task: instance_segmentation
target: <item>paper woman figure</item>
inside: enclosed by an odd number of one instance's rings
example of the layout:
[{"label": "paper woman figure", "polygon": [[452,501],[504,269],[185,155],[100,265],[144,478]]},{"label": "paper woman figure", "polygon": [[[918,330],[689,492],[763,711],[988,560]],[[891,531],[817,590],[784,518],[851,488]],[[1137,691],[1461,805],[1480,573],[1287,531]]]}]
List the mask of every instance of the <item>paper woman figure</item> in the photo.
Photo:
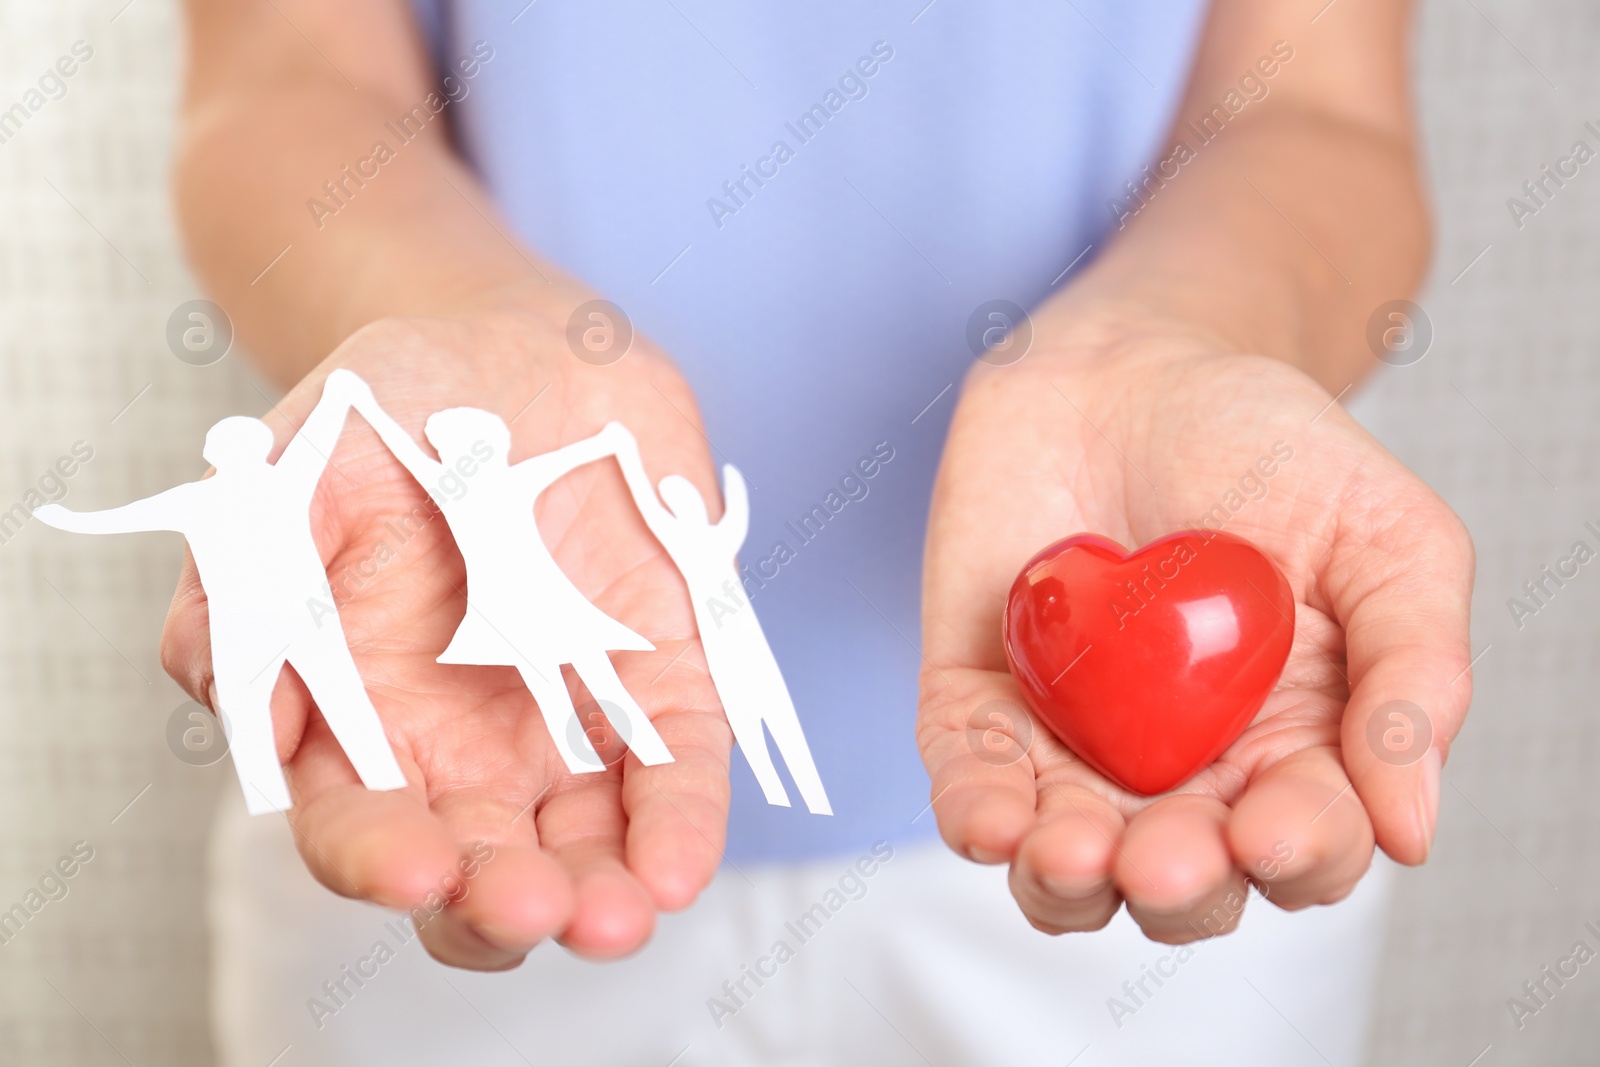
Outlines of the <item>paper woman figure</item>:
[{"label": "paper woman figure", "polygon": [[[117,508],[81,514],[53,504],[34,512],[43,522],[63,530],[94,534],[171,530],[185,535],[207,597],[216,700],[227,724],[230,749],[251,814],[288,810],[292,806],[273,738],[270,699],[285,661],[300,677],[365,785],[374,790],[400,789],[407,784],[351,656],[338,615],[325,609],[326,574],[312,534],[308,507],[348,414],[349,402],[340,384],[354,375],[335,373],[312,414],[275,464],[268,462],[274,434],[261,420],[245,417],[224,418],[208,431],[203,455],[215,468],[214,475]],[[314,614],[307,604],[322,605]]]},{"label": "paper woman figure", "polygon": [[731,464],[723,467],[725,511],[719,523],[710,523],[704,499],[689,480],[674,474],[661,480],[659,501],[642,466],[635,440],[628,433],[626,447],[617,456],[641,514],[684,577],[692,599],[698,629],[712,679],[737,742],[770,804],[789,806],[789,801],[768,749],[762,723],[769,730],[811,813],[833,814],[784,679],[739,578],[736,557],[748,531],[749,495],[742,476]]},{"label": "paper woman figure", "polygon": [[648,766],[672,761],[672,756],[652,724],[618,678],[607,654],[613,650],[653,650],[654,644],[593,606],[565,575],[544,544],[534,517],[534,502],[543,490],[576,467],[612,455],[628,433],[614,423],[595,436],[513,465],[508,462],[511,432],[503,420],[486,410],[462,407],[437,412],[428,418],[423,432],[441,458],[432,460],[378,404],[363,382],[354,404],[416,480],[430,491],[448,474],[472,470],[464,493],[433,493],[466,564],[468,608],[460,626],[438,663],[515,666],[534,697],[557,749],[573,773],[601,770],[605,765],[581,727],[560,668],[570,663],[631,750]]}]

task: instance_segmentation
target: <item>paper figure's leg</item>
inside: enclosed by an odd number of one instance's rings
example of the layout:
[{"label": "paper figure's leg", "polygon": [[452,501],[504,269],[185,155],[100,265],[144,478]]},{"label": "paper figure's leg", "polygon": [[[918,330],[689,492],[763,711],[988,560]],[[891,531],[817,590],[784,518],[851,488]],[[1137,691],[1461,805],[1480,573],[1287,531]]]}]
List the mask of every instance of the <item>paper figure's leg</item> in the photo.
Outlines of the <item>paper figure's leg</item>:
[{"label": "paper figure's leg", "polygon": [[621,682],[606,653],[602,651],[574,660],[572,665],[591,693],[610,717],[608,706],[620,709],[626,721],[611,723],[625,738],[629,747],[645,765],[656,765],[673,762],[672,755],[648,718]]},{"label": "paper figure's leg", "polygon": [[743,702],[733,693],[725,692],[719,687],[725,713],[738,745],[770,805],[790,807],[791,803],[776,769],[762,729],[762,721],[759,714],[752,714],[742,706]]},{"label": "paper figure's leg", "polygon": [[216,667],[216,701],[226,726],[230,754],[243,792],[249,815],[288,811],[292,805],[285,777],[277,755],[271,717],[270,699],[283,663],[279,660],[266,668],[259,670],[254,680],[240,680],[242,672],[218,663]]},{"label": "paper figure's leg", "polygon": [[776,713],[766,717],[766,727],[770,731],[789,772],[811,813],[833,815],[821,778],[801,728],[796,710],[789,699],[775,702]]},{"label": "paper figure's leg", "polygon": [[384,732],[382,723],[366,691],[359,673],[344,644],[342,633],[327,629],[317,640],[298,646],[289,653],[289,661],[306,685],[323,717],[365,786],[373,791],[406,788],[407,782]]},{"label": "paper figure's leg", "polygon": [[553,743],[570,772],[577,774],[604,770],[606,765],[583,729],[559,667],[551,666],[541,670],[526,665],[517,667],[524,682],[534,697]]}]

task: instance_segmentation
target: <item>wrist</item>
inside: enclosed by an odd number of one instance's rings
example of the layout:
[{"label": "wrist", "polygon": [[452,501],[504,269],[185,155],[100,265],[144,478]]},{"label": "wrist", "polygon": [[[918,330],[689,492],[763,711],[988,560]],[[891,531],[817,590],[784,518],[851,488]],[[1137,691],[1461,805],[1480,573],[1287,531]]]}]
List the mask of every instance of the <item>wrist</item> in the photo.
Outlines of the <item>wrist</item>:
[{"label": "wrist", "polygon": [[680,395],[682,386],[670,361],[643,336],[631,335],[625,354],[628,365],[621,375],[611,363],[595,363],[576,350],[571,325],[575,309],[595,297],[594,292],[565,276],[551,272],[548,281],[535,277],[491,278],[487,282],[434,291],[373,318],[352,316],[350,329],[321,364],[340,366],[380,351],[390,355],[387,365],[413,373],[439,374],[492,387],[504,386],[519,394],[558,382],[573,395],[607,395],[623,380],[638,384],[648,382],[686,408],[693,407],[692,398]]},{"label": "wrist", "polygon": [[1049,377],[1097,374],[1131,361],[1146,362],[1164,357],[1181,358],[1237,352],[1239,348],[1209,326],[1142,299],[1118,295],[1112,296],[1069,290],[1040,305],[1031,315],[1033,336],[1029,352],[1014,368],[994,368],[998,371],[1013,369]]},{"label": "wrist", "polygon": [[346,286],[338,311],[339,338],[347,337],[373,322],[393,318],[425,317],[447,319],[470,319],[486,315],[517,314],[556,319],[558,305],[564,302],[575,305],[578,298],[572,294],[577,287],[561,273],[545,265],[461,262],[445,257],[430,262],[423,257],[421,266],[397,272],[391,265],[373,261],[372,269]]},{"label": "wrist", "polygon": [[975,361],[964,385],[962,402],[984,411],[997,404],[1024,414],[1038,405],[1061,406],[1063,399],[1096,426],[1118,417],[1147,413],[1165,407],[1175,397],[1193,393],[1202,383],[1229,380],[1246,385],[1246,389],[1306,397],[1314,412],[1328,397],[1316,381],[1292,363],[1253,352],[1212,330],[1207,324],[1139,300],[1065,293],[1041,306],[1032,314],[1033,341],[1026,355],[1014,364],[1003,366]]}]

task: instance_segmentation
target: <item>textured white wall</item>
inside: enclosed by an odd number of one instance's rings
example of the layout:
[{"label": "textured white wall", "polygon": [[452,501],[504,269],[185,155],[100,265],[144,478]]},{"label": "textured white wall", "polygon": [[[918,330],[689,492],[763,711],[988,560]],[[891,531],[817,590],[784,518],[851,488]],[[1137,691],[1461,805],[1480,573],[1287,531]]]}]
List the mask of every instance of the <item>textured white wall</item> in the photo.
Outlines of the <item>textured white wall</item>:
[{"label": "textured white wall", "polygon": [[1439,837],[1430,864],[1400,878],[1379,1002],[1373,1063],[1464,1067],[1482,1053],[1481,1067],[1597,1063],[1600,961],[1588,964],[1519,1030],[1505,1002],[1583,941],[1600,952],[1600,938],[1582,929],[1589,920],[1600,930],[1600,795],[1594,775],[1600,740],[1596,695],[1600,672],[1600,565],[1588,566],[1519,630],[1505,602],[1581,539],[1600,549],[1585,520],[1600,526],[1600,302],[1600,159],[1589,164],[1518,230],[1505,201],[1582,139],[1599,151],[1600,95],[1594,49],[1600,41],[1600,7],[1580,0],[1434,0],[1425,6],[1419,52],[1422,100],[1439,223],[1434,278],[1421,300],[1436,328],[1433,350],[1419,365],[1389,370],[1376,385],[1383,437],[1397,453],[1450,500],[1474,531],[1479,561],[1474,624],[1476,694],[1472,715],[1445,771]]},{"label": "textured white wall", "polygon": [[[198,770],[169,752],[165,726],[183,696],[159,668],[156,644],[182,548],[173,534],[96,539],[57,535],[34,521],[0,548],[0,912],[18,902],[80,839],[95,851],[60,901],[49,903],[0,949],[0,1064],[207,1064],[201,845],[216,789],[229,773],[226,763]],[[196,295],[176,247],[165,186],[180,48],[173,4],[139,0],[113,20],[123,2],[0,1],[0,110],[11,107],[79,39],[94,55],[0,150],[0,512],[10,507],[80,440],[95,456],[66,482],[69,506],[106,506],[195,477],[205,469],[197,454],[205,428],[221,414],[264,406],[229,358],[207,369],[186,365],[166,348],[165,323],[174,306]]]},{"label": "textured white wall", "polygon": [[[1591,55],[1600,35],[1600,10],[1579,0],[1430,0],[1423,16],[1419,70],[1440,229],[1435,277],[1423,300],[1436,336],[1422,363],[1385,371],[1356,406],[1400,455],[1447,496],[1473,527],[1481,556],[1474,649],[1483,650],[1474,714],[1446,772],[1439,842],[1429,867],[1400,877],[1371,1060],[1377,1064],[1558,1064],[1594,1062],[1593,1021],[1600,1013],[1600,961],[1586,966],[1518,1031],[1505,1002],[1572,950],[1588,919],[1600,926],[1600,804],[1593,784],[1600,720],[1594,713],[1600,626],[1600,565],[1585,570],[1518,631],[1504,601],[1582,537],[1584,520],[1600,521],[1600,322],[1594,290],[1600,278],[1600,160],[1588,167],[1518,231],[1504,200],[1582,137],[1586,118],[1600,123],[1600,77]],[[206,1065],[205,958],[200,910],[201,846],[213,796],[231,772],[186,765],[168,749],[167,720],[183,698],[160,671],[155,646],[181,549],[172,535],[77,540],[30,525],[0,550],[0,911],[23,898],[79,840],[95,855],[0,953],[0,1063]],[[203,430],[220,415],[264,407],[234,355],[206,369],[183,364],[166,347],[166,317],[196,292],[177,251],[165,189],[180,41],[172,0],[0,0],[0,111],[15,101],[78,39],[90,43],[95,57],[0,150],[0,512],[81,439],[96,455],[66,483],[71,504],[101,507],[196,476]]]}]

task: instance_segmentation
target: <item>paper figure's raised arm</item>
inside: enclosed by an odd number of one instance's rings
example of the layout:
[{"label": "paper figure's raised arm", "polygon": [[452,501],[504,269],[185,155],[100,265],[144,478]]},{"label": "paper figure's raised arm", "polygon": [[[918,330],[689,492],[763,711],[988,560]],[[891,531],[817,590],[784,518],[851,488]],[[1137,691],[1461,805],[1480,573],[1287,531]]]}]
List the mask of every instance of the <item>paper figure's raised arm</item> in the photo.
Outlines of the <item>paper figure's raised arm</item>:
[{"label": "paper figure's raised arm", "polygon": [[619,455],[622,449],[631,447],[637,454],[637,442],[630,432],[618,422],[608,422],[599,433],[556,450],[545,457],[554,460],[559,458],[560,464],[569,469],[610,456]]},{"label": "paper figure's raised arm", "polygon": [[630,432],[619,423],[610,422],[598,433],[547,453],[533,457],[518,464],[514,468],[541,488],[580,466],[611,456],[620,456],[622,450],[631,446],[637,453],[637,445]]},{"label": "paper figure's raised arm", "polygon": [[723,466],[724,515],[715,526],[728,555],[735,555],[743,544],[748,532],[750,514],[748,489],[746,483],[738,469],[729,463]]},{"label": "paper figure's raised arm", "polygon": [[648,528],[660,539],[669,531],[673,517],[660,500],[644,468],[636,440],[631,433],[619,427],[622,432],[616,435],[618,442],[616,457],[636,506],[640,512]]},{"label": "paper figure's raised arm", "polygon": [[423,487],[431,491],[446,469],[442,463],[428,456],[412,437],[378,403],[370,388],[361,378],[351,375],[354,380],[350,394],[353,407],[374,429],[392,453]]},{"label": "paper figure's raised arm", "polygon": [[56,504],[47,504],[35,510],[32,515],[47,525],[70,532],[90,534],[109,534],[156,531],[173,531],[182,532],[191,507],[191,485],[180,485],[155,495],[114,508],[95,511],[77,512]]},{"label": "paper figure's raised arm", "polygon": [[360,383],[360,379],[350,371],[336,370],[325,380],[323,393],[316,406],[279,458],[275,466],[284,476],[301,483],[308,497],[312,494],[337,445],[352,402],[353,383]]}]

